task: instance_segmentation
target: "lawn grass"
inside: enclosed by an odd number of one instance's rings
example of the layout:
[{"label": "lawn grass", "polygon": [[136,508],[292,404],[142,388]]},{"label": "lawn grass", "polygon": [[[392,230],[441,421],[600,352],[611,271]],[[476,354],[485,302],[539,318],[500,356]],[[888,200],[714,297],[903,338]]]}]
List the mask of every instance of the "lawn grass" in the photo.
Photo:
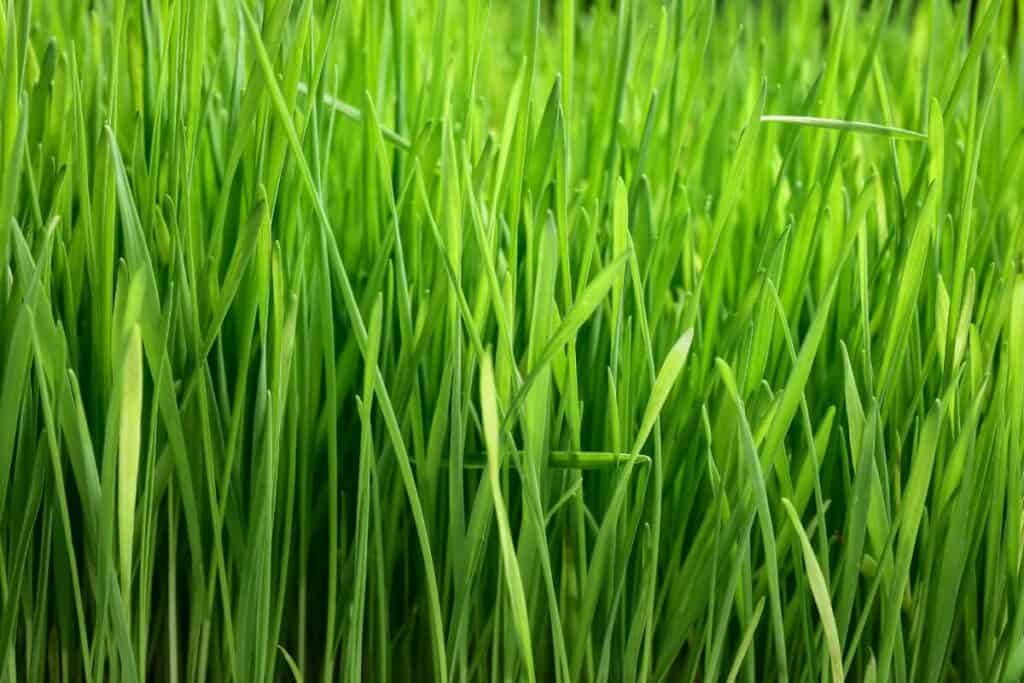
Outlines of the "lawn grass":
[{"label": "lawn grass", "polygon": [[1024,669],[1024,1],[739,2],[523,0],[0,0],[0,681],[109,681],[1020,681]]}]

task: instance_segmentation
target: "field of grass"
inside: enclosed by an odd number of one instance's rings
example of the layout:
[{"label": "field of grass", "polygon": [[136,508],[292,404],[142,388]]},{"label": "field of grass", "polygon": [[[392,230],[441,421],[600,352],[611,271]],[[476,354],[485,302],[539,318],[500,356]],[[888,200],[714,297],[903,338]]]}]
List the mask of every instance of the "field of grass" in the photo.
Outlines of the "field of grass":
[{"label": "field of grass", "polygon": [[1024,672],[1024,0],[878,1],[497,0],[0,0],[0,681],[698,681],[1019,681]]}]

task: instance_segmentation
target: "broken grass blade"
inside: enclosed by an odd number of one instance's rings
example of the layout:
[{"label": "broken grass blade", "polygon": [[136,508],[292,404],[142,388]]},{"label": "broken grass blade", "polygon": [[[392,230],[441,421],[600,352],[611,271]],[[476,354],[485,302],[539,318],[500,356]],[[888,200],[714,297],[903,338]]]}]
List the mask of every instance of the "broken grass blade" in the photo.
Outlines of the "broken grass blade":
[{"label": "broken grass blade", "polygon": [[[324,93],[322,102],[352,121],[360,123],[364,121],[363,112],[358,108],[328,93]],[[381,124],[380,129],[383,138],[406,151],[412,148],[412,142],[406,137],[392,129]],[[301,81],[298,85],[298,92],[308,96],[308,85]]]}]

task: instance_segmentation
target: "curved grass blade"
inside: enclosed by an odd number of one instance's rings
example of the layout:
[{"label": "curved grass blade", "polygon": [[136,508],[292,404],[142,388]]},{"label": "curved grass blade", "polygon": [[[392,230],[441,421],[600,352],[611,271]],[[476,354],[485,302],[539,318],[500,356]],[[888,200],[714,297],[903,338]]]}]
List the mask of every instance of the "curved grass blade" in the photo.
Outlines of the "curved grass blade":
[{"label": "curved grass blade", "polygon": [[755,501],[765,554],[766,569],[771,600],[772,621],[777,663],[779,670],[775,673],[783,680],[788,680],[788,668],[786,643],[774,527],[770,512],[764,474],[744,405],[739,395],[732,370],[726,362],[716,358],[716,365],[728,394],[735,405],[739,417],[741,446],[745,455],[750,478],[753,484]]},{"label": "curved grass blade", "polygon": [[916,131],[880,124],[839,119],[789,115],[763,115],[760,119],[762,123],[779,123],[791,125],[836,130],[885,136],[900,139],[906,139],[916,141],[924,141],[928,139],[926,135]]},{"label": "curved grass blade", "polygon": [[513,622],[526,669],[527,679],[531,682],[535,680],[529,619],[525,594],[508,518],[508,512],[503,498],[500,471],[500,452],[496,392],[492,364],[488,353],[481,358],[480,375],[480,391],[481,409],[488,462],[488,474],[498,528],[504,576],[510,600]]},{"label": "curved grass blade", "polygon": [[593,314],[603,301],[608,292],[621,276],[630,254],[628,251],[621,254],[600,272],[576,300],[550,338],[537,355],[535,364],[510,402],[503,421],[503,430],[522,404],[532,386],[560,348],[571,340],[582,326]]},{"label": "curved grass blade", "polygon": [[817,606],[821,620],[829,655],[833,683],[842,683],[844,679],[843,662],[838,633],[828,587],[814,551],[801,522],[798,514],[789,499],[783,497],[782,502],[797,534],[802,548],[807,573],[812,595]]}]

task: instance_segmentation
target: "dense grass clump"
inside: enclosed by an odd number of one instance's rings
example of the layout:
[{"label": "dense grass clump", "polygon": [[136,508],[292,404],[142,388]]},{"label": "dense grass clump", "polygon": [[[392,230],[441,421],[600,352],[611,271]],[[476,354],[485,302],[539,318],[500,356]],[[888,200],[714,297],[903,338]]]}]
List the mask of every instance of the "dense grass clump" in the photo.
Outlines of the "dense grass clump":
[{"label": "dense grass clump", "polygon": [[1024,673],[1024,42],[1021,0],[744,2],[515,0],[0,0],[0,680],[7,681],[896,681],[1018,681]]}]

